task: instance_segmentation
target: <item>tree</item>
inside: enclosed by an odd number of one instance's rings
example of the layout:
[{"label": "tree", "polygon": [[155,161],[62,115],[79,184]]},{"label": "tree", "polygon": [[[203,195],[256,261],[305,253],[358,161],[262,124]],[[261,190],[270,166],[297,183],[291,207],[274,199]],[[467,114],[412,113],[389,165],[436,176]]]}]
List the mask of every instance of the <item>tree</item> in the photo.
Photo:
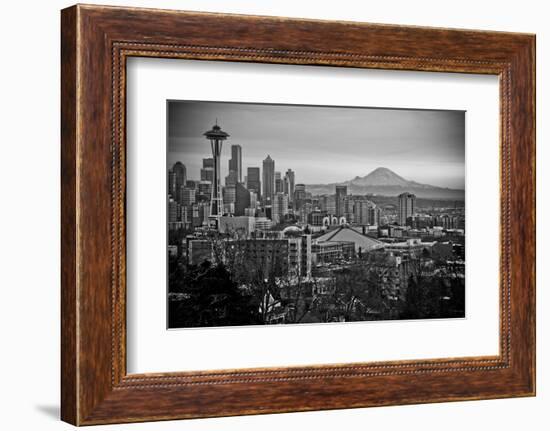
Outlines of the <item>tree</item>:
[{"label": "tree", "polygon": [[170,327],[193,327],[216,326],[250,325],[259,324],[261,320],[258,311],[258,304],[254,297],[240,290],[237,284],[233,281],[227,268],[222,264],[213,265],[206,261],[202,264],[191,268],[186,272],[182,290],[183,298],[170,301],[169,315]]},{"label": "tree", "polygon": [[400,317],[403,319],[420,319],[441,317],[441,298],[442,280],[419,276],[415,276],[410,274],[408,281],[406,296],[404,306]]},{"label": "tree", "polygon": [[181,244],[186,237],[188,235],[192,233],[190,230],[182,228],[177,228],[179,229],[170,229],[168,232],[168,244],[173,245],[181,245]]}]

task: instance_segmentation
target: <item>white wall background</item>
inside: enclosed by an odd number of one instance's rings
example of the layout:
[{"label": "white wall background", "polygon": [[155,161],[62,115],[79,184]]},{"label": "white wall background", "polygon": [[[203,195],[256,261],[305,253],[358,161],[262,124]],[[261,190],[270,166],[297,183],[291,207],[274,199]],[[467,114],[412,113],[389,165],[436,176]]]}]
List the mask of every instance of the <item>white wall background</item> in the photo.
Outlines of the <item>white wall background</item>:
[{"label": "white wall background", "polygon": [[[27,429],[54,430],[71,428],[57,419],[59,407],[59,221],[60,217],[59,202],[59,10],[72,3],[64,1],[47,1],[5,2],[2,6],[2,63],[0,67],[0,168],[2,204],[0,211],[0,311],[1,327],[0,378],[1,428],[10,430]],[[550,152],[546,144],[550,130],[546,120],[550,115],[550,30],[545,2],[533,0],[513,1],[486,1],[464,0],[457,2],[395,0],[386,2],[279,0],[250,1],[196,0],[135,0],[114,2],[103,0],[102,4],[108,4],[327,19],[366,21],[371,22],[527,32],[537,33],[538,199],[538,397],[532,398],[272,415],[99,427],[95,429],[173,430],[248,430],[303,429],[332,430],[350,428],[429,430],[461,430],[485,427],[502,430],[547,429],[550,419],[550,341],[549,297],[544,288],[550,276],[544,265],[550,257],[550,250],[543,244],[549,239],[550,194],[544,191],[550,184],[550,172],[543,167],[550,162]]]}]

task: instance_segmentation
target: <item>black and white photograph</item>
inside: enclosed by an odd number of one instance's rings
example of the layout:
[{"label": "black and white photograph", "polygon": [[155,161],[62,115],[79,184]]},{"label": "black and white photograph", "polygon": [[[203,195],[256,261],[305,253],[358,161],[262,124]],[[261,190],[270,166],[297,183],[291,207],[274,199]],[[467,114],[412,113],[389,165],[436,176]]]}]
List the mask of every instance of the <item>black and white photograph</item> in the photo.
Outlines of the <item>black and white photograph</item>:
[{"label": "black and white photograph", "polygon": [[167,105],[167,295],[168,329],[286,324],[317,324],[369,321],[465,318],[465,111],[298,105],[168,100]]},{"label": "black and white photograph", "polygon": [[3,39],[1,157],[1,285],[2,368],[0,428],[6,431],[68,431],[69,427],[93,427],[88,431],[328,431],[372,429],[418,431],[550,431],[550,177],[550,7],[543,1],[514,2],[466,0],[445,8],[436,0],[386,2],[267,0],[115,0],[84,2],[30,0],[3,2],[1,32]]}]

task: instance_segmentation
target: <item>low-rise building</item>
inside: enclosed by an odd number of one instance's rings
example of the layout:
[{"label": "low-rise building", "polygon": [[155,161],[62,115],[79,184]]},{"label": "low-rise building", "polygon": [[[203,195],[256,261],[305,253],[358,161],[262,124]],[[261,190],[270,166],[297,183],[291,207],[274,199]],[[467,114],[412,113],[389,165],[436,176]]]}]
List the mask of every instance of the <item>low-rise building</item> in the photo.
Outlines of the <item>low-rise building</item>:
[{"label": "low-rise building", "polygon": [[316,239],[316,243],[325,242],[352,242],[354,245],[356,254],[361,254],[383,246],[382,242],[376,239],[366,235],[348,226],[344,225],[334,229],[330,230]]},{"label": "low-rise building", "polygon": [[265,217],[257,217],[256,216],[255,221],[254,229],[258,231],[267,230],[269,230],[272,226],[272,222],[269,218]]},{"label": "low-rise building", "polygon": [[351,241],[315,241],[312,246],[312,261],[314,265],[321,265],[327,263],[333,263],[353,258],[355,254],[355,243]]},{"label": "low-rise building", "polygon": [[427,252],[431,254],[432,248],[436,242],[422,242],[420,238],[412,238],[402,242],[390,243],[384,244],[384,249],[389,252],[396,253],[407,254],[413,256],[420,256],[422,253]]},{"label": "low-rise building", "polygon": [[221,216],[219,222],[219,232],[223,234],[228,234],[232,236],[236,236],[241,237],[248,238],[254,230],[255,226],[255,218],[246,216],[237,216],[233,217],[229,216]]}]

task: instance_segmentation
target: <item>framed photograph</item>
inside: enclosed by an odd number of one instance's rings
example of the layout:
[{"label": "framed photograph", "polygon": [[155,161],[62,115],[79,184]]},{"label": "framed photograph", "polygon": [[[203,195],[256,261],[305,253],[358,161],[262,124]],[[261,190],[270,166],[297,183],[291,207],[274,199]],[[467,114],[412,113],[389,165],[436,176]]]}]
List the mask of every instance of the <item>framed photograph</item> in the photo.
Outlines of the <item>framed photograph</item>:
[{"label": "framed photograph", "polygon": [[62,10],[62,347],[62,420],[83,425],[529,396],[535,393],[535,36],[523,34],[81,5]]},{"label": "framed photograph", "polygon": [[[170,100],[167,105],[168,131],[167,136],[168,325],[168,329],[306,323],[313,324],[415,319],[465,318],[465,111],[259,104]],[[406,180],[381,163],[419,179],[421,175],[436,186]],[[361,173],[367,171],[367,175],[347,178],[350,172]],[[211,130],[206,129],[215,117]]]}]

